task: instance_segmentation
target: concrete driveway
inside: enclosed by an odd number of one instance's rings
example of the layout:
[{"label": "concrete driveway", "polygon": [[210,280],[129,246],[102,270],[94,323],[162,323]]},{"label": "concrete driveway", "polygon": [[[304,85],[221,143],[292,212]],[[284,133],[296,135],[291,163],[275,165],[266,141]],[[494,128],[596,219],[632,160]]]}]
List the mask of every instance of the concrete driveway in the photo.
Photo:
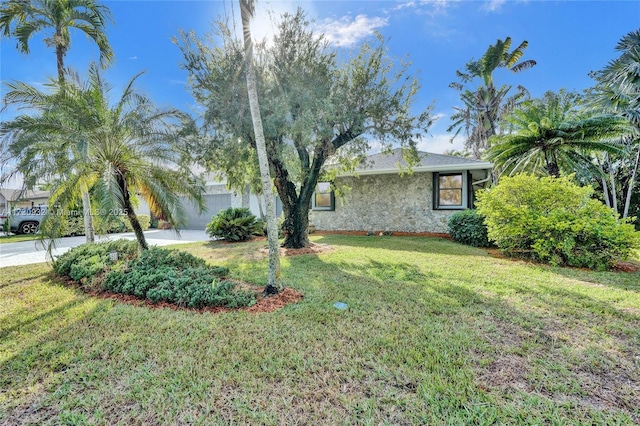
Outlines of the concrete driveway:
[{"label": "concrete driveway", "polygon": [[[50,260],[47,256],[46,249],[39,240],[34,241],[29,241],[12,243],[0,244],[0,267],[4,267],[38,263],[46,262]],[[174,244],[186,243],[202,241],[207,241],[210,239],[204,230],[181,230],[179,236],[174,230],[159,230],[153,229],[144,232],[148,245],[164,246]],[[56,241],[55,247],[52,251],[54,258],[73,248],[86,242],[85,236],[79,237],[71,237],[61,238]],[[118,239],[122,239],[135,240],[135,235],[132,233],[111,234],[104,236],[97,236],[96,241],[108,241]]]}]

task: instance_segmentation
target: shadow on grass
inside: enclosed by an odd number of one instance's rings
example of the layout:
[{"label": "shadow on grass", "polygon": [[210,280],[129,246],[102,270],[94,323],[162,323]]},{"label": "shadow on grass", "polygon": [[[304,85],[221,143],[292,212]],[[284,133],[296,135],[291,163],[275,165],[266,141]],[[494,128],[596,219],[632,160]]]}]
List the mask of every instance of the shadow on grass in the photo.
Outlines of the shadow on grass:
[{"label": "shadow on grass", "polygon": [[413,252],[422,253],[432,253],[444,255],[473,256],[487,256],[487,252],[481,248],[477,248],[459,244],[443,238],[420,236],[351,236],[336,234],[329,234],[316,236],[311,235],[312,241],[316,243],[357,248],[378,248],[388,250]]}]

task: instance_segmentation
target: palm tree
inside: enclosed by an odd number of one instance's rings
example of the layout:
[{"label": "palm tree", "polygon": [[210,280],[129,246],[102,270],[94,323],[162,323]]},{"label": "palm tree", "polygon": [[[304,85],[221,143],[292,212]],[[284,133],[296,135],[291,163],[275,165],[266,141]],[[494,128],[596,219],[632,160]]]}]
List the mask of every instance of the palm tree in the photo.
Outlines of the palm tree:
[{"label": "palm tree", "polygon": [[[487,148],[488,138],[499,133],[500,121],[503,117],[514,109],[519,103],[528,98],[529,94],[525,88],[519,85],[515,94],[508,96],[511,89],[511,85],[494,86],[494,72],[500,68],[506,68],[513,72],[519,72],[537,65],[534,60],[520,61],[529,43],[525,40],[518,47],[511,51],[512,38],[508,37],[503,41],[498,39],[495,45],[491,45],[480,59],[476,61],[472,60],[465,65],[465,72],[455,71],[461,83],[453,82],[449,86],[461,92],[461,99],[464,107],[454,107],[455,113],[451,116],[452,124],[446,131],[455,131],[452,141],[463,129],[467,137],[465,147],[470,149],[476,159],[480,158],[483,150]],[[478,77],[482,82],[474,89],[465,89],[464,84],[472,83]]]},{"label": "palm tree", "polygon": [[[634,130],[629,133],[627,151],[622,159],[631,159],[630,169],[627,181],[627,188],[622,216],[627,218],[640,161],[640,28],[627,34],[619,42],[615,49],[622,54],[603,69],[591,75],[597,80],[597,85],[590,94],[590,106],[601,112],[614,114],[628,120]],[[622,165],[626,161],[616,161],[609,164],[611,173],[614,162]],[[613,200],[616,200],[615,188],[612,187]],[[606,194],[608,192],[606,182],[602,184]]]},{"label": "palm tree", "polygon": [[269,244],[269,272],[268,283],[264,290],[264,295],[273,294],[285,290],[281,278],[276,213],[265,140],[260,112],[253,61],[253,45],[250,28],[250,21],[254,12],[254,0],[239,0],[241,15],[244,41],[246,76],[248,95],[257,151],[262,184],[262,192],[266,203],[267,233]]},{"label": "palm tree", "polygon": [[149,99],[136,91],[133,85],[141,73],[131,79],[114,105],[109,104],[110,87],[102,80],[97,66],[91,64],[88,79],[84,84],[75,75],[70,83],[51,82],[58,90],[50,96],[24,84],[14,85],[8,95],[9,99],[26,99],[38,97],[40,107],[51,101],[50,108],[36,117],[20,116],[9,122],[3,123],[0,132],[13,159],[24,165],[29,174],[45,172],[53,177],[50,203],[66,207],[74,203],[84,188],[92,189],[98,211],[117,212],[127,216],[142,250],[148,247],[135,211],[135,200],[140,196],[149,204],[152,213],[166,220],[177,228],[184,224],[185,214],[178,195],[185,194],[202,209],[203,186],[180,156],[176,147],[178,130],[177,122],[185,117],[177,110],[158,110]]},{"label": "palm tree", "polygon": [[576,94],[562,90],[558,93],[546,92],[541,99],[535,99],[525,102],[505,118],[513,131],[507,134],[492,136],[487,158],[495,163],[497,168],[503,173],[513,174],[524,171],[547,174],[558,177],[561,171],[572,172],[592,166],[589,155],[595,151],[611,153],[618,153],[621,149],[620,141],[626,130],[625,122],[610,116],[588,117],[581,116],[577,109],[579,98]]},{"label": "palm tree", "polygon": [[[49,29],[53,30],[52,34],[44,40],[48,47],[55,47],[58,81],[62,84],[65,75],[64,66],[64,58],[71,42],[69,29],[74,28],[83,32],[96,43],[100,52],[100,61],[103,66],[110,64],[113,59],[113,53],[105,33],[106,22],[112,21],[110,10],[105,6],[93,0],[9,0],[0,7],[0,30],[4,37],[13,37],[17,39],[17,49],[26,54],[30,53],[29,40],[37,33]],[[86,237],[88,242],[94,242],[94,228],[88,189],[84,188],[82,192],[82,201],[85,214],[84,220]]]},{"label": "palm tree", "polygon": [[105,6],[93,0],[9,0],[0,7],[0,30],[5,37],[13,37],[17,39],[17,49],[26,54],[30,53],[29,40],[37,33],[51,28],[52,33],[44,40],[48,47],[55,47],[58,77],[59,81],[64,81],[64,58],[70,46],[70,29],[74,28],[83,32],[96,43],[100,52],[100,63],[104,66],[110,64],[113,59],[113,53],[105,33],[106,22],[112,21],[110,10]]}]

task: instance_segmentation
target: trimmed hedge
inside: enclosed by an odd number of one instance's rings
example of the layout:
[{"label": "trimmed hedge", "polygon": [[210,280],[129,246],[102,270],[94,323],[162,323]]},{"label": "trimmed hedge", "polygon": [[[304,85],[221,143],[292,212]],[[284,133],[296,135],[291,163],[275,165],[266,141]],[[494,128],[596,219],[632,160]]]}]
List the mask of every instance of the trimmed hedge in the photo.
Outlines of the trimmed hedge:
[{"label": "trimmed hedge", "polygon": [[478,214],[476,210],[469,209],[457,212],[451,216],[448,221],[448,231],[454,241],[464,244],[476,247],[486,247],[490,246],[487,228],[484,222],[484,217]]}]

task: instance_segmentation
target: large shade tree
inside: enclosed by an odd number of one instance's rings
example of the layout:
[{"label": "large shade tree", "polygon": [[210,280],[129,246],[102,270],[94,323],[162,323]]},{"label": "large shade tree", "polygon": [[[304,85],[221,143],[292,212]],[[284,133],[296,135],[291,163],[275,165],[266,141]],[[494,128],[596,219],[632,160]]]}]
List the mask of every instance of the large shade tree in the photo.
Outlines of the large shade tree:
[{"label": "large shade tree", "polygon": [[557,94],[550,91],[545,93],[542,98],[526,101],[505,118],[512,130],[510,133],[493,136],[490,141],[491,145],[487,153],[487,158],[495,163],[497,170],[501,173],[515,174],[521,172],[532,172],[559,177],[561,172],[570,173],[592,167],[591,154],[597,152],[618,153],[621,149],[621,141],[627,127],[623,121],[610,116],[585,116],[579,107],[579,95],[561,89]]},{"label": "large shade tree", "polygon": [[617,208],[618,193],[616,189],[620,188],[621,197],[624,201],[621,213],[623,218],[628,216],[635,188],[637,184],[637,175],[640,164],[640,29],[631,32],[622,37],[616,47],[616,51],[620,52],[620,56],[612,61],[603,69],[591,74],[598,84],[589,93],[590,106],[600,113],[617,115],[628,121],[631,125],[626,142],[625,150],[622,155],[604,158],[601,164],[606,173],[612,178],[608,184],[606,179],[602,181],[603,188],[607,204]]},{"label": "large shade tree", "polygon": [[446,131],[454,132],[452,140],[463,131],[466,137],[465,147],[472,152],[474,158],[479,159],[486,148],[490,137],[501,133],[502,125],[502,118],[512,111],[518,104],[529,98],[529,93],[522,85],[518,85],[514,93],[511,85],[504,84],[497,86],[493,75],[498,70],[503,68],[515,73],[523,71],[536,65],[535,60],[521,60],[528,45],[526,40],[511,51],[512,40],[508,36],[504,41],[498,39],[495,45],[491,45],[479,60],[470,60],[465,66],[464,71],[455,71],[460,82],[453,82],[449,86],[461,92],[460,97],[463,105],[459,107],[454,107],[455,112],[451,117],[452,123]]},{"label": "large shade tree", "polygon": [[[256,46],[255,69],[268,159],[275,187],[283,205],[285,247],[298,248],[308,245],[308,215],[318,180],[328,159],[352,159],[365,153],[372,139],[386,148],[396,144],[414,149],[417,140],[428,128],[432,120],[429,107],[419,114],[412,114],[412,102],[419,88],[417,80],[409,75],[407,61],[391,59],[386,53],[384,42],[379,36],[373,44],[365,43],[353,57],[340,62],[324,37],[312,32],[303,12],[282,16],[272,43],[262,43]],[[235,175],[244,173],[244,167],[239,166],[251,160],[256,145],[247,96],[242,46],[229,30],[226,22],[219,22],[215,32],[202,41],[193,33],[183,33],[176,41],[185,57],[183,66],[188,72],[193,95],[205,109],[203,118],[207,135],[202,144],[202,157],[236,181]]]},{"label": "large shade tree", "polygon": [[14,103],[30,107],[32,113],[1,123],[0,132],[4,151],[10,154],[8,160],[16,162],[28,180],[34,176],[45,177],[52,185],[49,203],[53,210],[74,205],[83,189],[88,187],[92,191],[96,212],[109,212],[126,215],[142,250],[148,247],[139,221],[135,212],[136,201],[140,196],[147,202],[153,214],[168,221],[177,228],[185,223],[185,214],[180,195],[186,196],[202,210],[203,184],[191,171],[179,145],[180,122],[187,118],[175,109],[158,109],[151,100],[137,91],[134,86],[140,74],[131,79],[113,103],[110,97],[110,87],[102,78],[97,66],[91,65],[87,81],[82,82],[77,75],[65,83],[51,81],[49,93],[23,83],[10,83],[7,99]]}]

